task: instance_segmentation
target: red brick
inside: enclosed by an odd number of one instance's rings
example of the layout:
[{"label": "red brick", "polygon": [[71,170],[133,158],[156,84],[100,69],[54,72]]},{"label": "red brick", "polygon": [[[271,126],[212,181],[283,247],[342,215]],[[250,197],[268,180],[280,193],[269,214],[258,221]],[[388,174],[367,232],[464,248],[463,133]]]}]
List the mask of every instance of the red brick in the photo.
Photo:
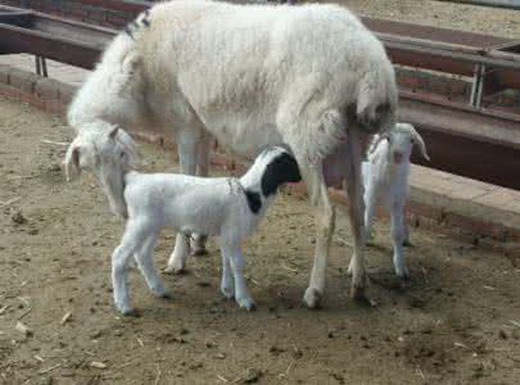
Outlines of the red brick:
[{"label": "red brick", "polygon": [[18,69],[13,69],[10,71],[9,82],[10,85],[19,89],[24,92],[33,93],[34,91],[35,84],[38,78],[38,75],[29,72],[17,70]]},{"label": "red brick", "polygon": [[37,97],[48,101],[53,100],[59,100],[59,87],[57,83],[51,79],[47,78],[41,78],[36,81],[34,91]]}]

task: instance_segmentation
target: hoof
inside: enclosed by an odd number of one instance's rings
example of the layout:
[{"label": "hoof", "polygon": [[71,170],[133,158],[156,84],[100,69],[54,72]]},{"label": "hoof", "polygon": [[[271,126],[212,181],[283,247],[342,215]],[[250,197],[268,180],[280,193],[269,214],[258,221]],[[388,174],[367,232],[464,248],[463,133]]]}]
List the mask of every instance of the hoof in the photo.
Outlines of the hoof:
[{"label": "hoof", "polygon": [[153,290],[154,295],[159,298],[166,299],[171,299],[173,298],[172,294],[169,290],[165,289],[160,290],[154,291]]},{"label": "hoof", "polygon": [[191,253],[191,255],[196,256],[203,256],[208,254],[208,252],[206,248],[194,248]]},{"label": "hoof", "polygon": [[396,269],[396,276],[403,281],[409,281],[410,279],[410,274],[409,270],[405,265],[404,267],[400,269]]},{"label": "hoof", "polygon": [[410,285],[410,275],[408,271],[406,271],[406,274],[398,277],[400,281],[400,287],[401,289],[405,289],[409,287]]},{"label": "hoof", "polygon": [[221,288],[220,290],[223,296],[228,300],[232,300],[234,297],[234,289],[232,288]]},{"label": "hoof", "polygon": [[304,306],[310,309],[317,309],[320,307],[321,303],[322,294],[321,293],[318,289],[309,287],[306,291],[303,298],[303,302],[302,300]]},{"label": "hoof", "polygon": [[126,317],[130,317],[135,316],[133,317],[139,316],[139,312],[135,309],[130,307],[121,306],[120,308],[118,305],[117,309],[121,314],[122,315]]},{"label": "hoof", "polygon": [[351,298],[357,302],[361,303],[365,303],[369,302],[365,294],[365,288],[363,287],[359,287],[353,286],[351,289]]},{"label": "hoof", "polygon": [[187,274],[187,270],[183,267],[184,268],[169,267],[167,267],[163,269],[163,273],[171,275],[183,275]]},{"label": "hoof", "polygon": [[248,311],[256,311],[257,307],[256,308],[256,304],[252,299],[246,298],[247,299],[238,300],[237,302],[240,308],[244,309]]}]

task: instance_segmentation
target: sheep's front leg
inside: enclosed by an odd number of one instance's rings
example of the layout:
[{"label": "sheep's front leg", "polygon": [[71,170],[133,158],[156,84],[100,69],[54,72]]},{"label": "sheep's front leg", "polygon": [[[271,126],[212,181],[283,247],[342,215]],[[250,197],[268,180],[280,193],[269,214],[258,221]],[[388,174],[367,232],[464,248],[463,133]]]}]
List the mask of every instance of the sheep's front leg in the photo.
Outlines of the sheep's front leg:
[{"label": "sheep's front leg", "polygon": [[181,233],[177,233],[176,238],[175,246],[173,251],[168,259],[167,266],[163,271],[167,273],[181,274],[185,271],[186,261],[190,252],[189,238],[185,235]]},{"label": "sheep's front leg", "polygon": [[300,166],[300,172],[307,186],[311,202],[315,207],[316,232],[317,230],[314,261],[311,274],[309,285],[305,292],[303,299],[303,304],[309,308],[318,308],[325,289],[325,279],[327,260],[329,252],[332,234],[334,230],[335,216],[334,211],[329,198],[326,186],[323,179],[321,168],[307,168]]},{"label": "sheep's front leg", "polygon": [[228,259],[233,274],[235,293],[235,299],[239,307],[251,311],[256,309],[256,305],[249,292],[245,279],[243,275],[244,259],[239,245],[224,241],[222,243],[221,249],[224,259]]},{"label": "sheep's front leg", "polygon": [[405,262],[403,244],[405,240],[406,231],[403,226],[404,216],[404,208],[399,205],[393,205],[391,213],[391,226],[392,230],[393,252],[393,261],[396,275],[405,281],[409,278],[410,274]]},{"label": "sheep's front leg", "polygon": [[351,227],[354,238],[354,253],[351,259],[348,271],[352,274],[352,279],[351,296],[356,300],[366,301],[364,290],[366,282],[366,278],[364,262],[365,229],[364,222],[365,207],[363,198],[364,190],[362,179],[362,135],[356,128],[349,131],[348,147],[346,163],[347,167],[346,184],[349,203],[348,208]]},{"label": "sheep's front leg", "polygon": [[[209,138],[199,136],[190,132],[183,132],[179,134],[178,141],[178,148],[179,160],[182,172],[187,175],[192,175],[207,176],[209,167]],[[192,253],[195,255],[203,255],[207,253],[205,246],[207,238],[205,235],[197,234],[192,234],[191,247]]]},{"label": "sheep's front leg", "polygon": [[147,237],[141,250],[136,253],[135,256],[138,266],[149,288],[154,294],[155,296],[163,298],[171,298],[169,291],[164,287],[162,282],[154,267],[153,260],[153,249],[157,236],[156,234],[152,234]]}]

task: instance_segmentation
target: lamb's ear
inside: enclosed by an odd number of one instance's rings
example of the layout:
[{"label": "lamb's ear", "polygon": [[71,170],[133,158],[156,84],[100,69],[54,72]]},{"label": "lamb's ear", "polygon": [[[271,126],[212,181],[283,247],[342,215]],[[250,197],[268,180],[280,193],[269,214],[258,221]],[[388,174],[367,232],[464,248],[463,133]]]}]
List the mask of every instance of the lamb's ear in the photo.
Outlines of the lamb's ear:
[{"label": "lamb's ear", "polygon": [[116,139],[118,134],[119,128],[117,125],[108,135],[110,140],[115,141]]},{"label": "lamb's ear", "polygon": [[81,173],[80,164],[80,147],[74,140],[68,148],[65,156],[64,163],[66,180],[69,181],[71,180],[71,171],[74,170],[78,175]]},{"label": "lamb's ear", "polygon": [[427,152],[425,143],[422,137],[421,136],[415,129],[412,125],[410,125],[411,129],[412,141],[413,139],[414,144],[418,147],[420,151],[422,156],[427,160],[430,161],[430,158]]}]

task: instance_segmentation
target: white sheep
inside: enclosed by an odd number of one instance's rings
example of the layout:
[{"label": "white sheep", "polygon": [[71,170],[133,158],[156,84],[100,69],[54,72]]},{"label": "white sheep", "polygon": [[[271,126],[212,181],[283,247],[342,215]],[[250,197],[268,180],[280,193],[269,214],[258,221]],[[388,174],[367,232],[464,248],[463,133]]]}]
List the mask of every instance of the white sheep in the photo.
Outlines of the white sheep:
[{"label": "white sheep", "polygon": [[68,112],[69,123],[78,132],[104,122],[128,129],[153,130],[175,134],[182,171],[186,174],[207,176],[211,137],[240,156],[248,157],[265,146],[286,144],[294,154],[316,211],[317,236],[314,263],[309,286],[304,295],[304,303],[310,308],[318,306],[325,288],[325,270],[334,224],[334,212],[326,187],[345,179],[350,202],[349,212],[354,238],[354,251],[350,266],[353,275],[352,296],[363,299],[365,284],[363,218],[364,209],[361,164],[364,148],[371,134],[385,131],[394,125],[397,96],[394,70],[380,41],[349,11],[337,5],[308,4],[299,6],[279,5],[238,5],[202,0],[180,0],[159,3],[139,16],[108,46],[95,70],[78,92]]},{"label": "white sheep", "polygon": [[249,293],[242,271],[244,263],[240,244],[253,233],[282,183],[301,181],[297,163],[290,153],[281,147],[269,147],[260,154],[244,176],[240,178],[204,178],[184,175],[159,173],[143,174],[132,170],[132,162],[135,158],[134,145],[129,136],[121,129],[101,130],[85,130],[73,141],[66,154],[65,163],[68,179],[72,169],[90,169],[98,179],[110,202],[117,202],[116,207],[125,208],[118,213],[126,219],[125,231],[121,242],[112,254],[112,277],[114,301],[117,308],[122,314],[130,314],[133,310],[130,305],[127,272],[129,262],[134,258],[150,290],[158,297],[169,297],[169,293],[164,287],[153,265],[152,251],[161,228],[171,227],[178,231],[176,249],[168,264],[173,267],[183,267],[189,252],[188,237],[195,233],[211,236],[219,236],[223,263],[221,291],[228,298],[234,298],[240,307],[249,310],[255,309],[255,303]]},{"label": "white sheep", "polygon": [[405,216],[405,207],[409,188],[410,158],[413,145],[417,146],[425,159],[429,160],[424,141],[420,135],[411,124],[403,123],[397,123],[394,128],[384,135],[376,135],[368,154],[368,160],[363,163],[363,174],[365,189],[364,197],[366,210],[365,214],[366,238],[370,239],[371,235],[374,216],[377,205],[381,205],[390,210],[393,247],[394,251],[393,262],[397,276],[403,279],[409,279],[409,271],[405,263],[403,246],[409,243],[409,234]]}]

